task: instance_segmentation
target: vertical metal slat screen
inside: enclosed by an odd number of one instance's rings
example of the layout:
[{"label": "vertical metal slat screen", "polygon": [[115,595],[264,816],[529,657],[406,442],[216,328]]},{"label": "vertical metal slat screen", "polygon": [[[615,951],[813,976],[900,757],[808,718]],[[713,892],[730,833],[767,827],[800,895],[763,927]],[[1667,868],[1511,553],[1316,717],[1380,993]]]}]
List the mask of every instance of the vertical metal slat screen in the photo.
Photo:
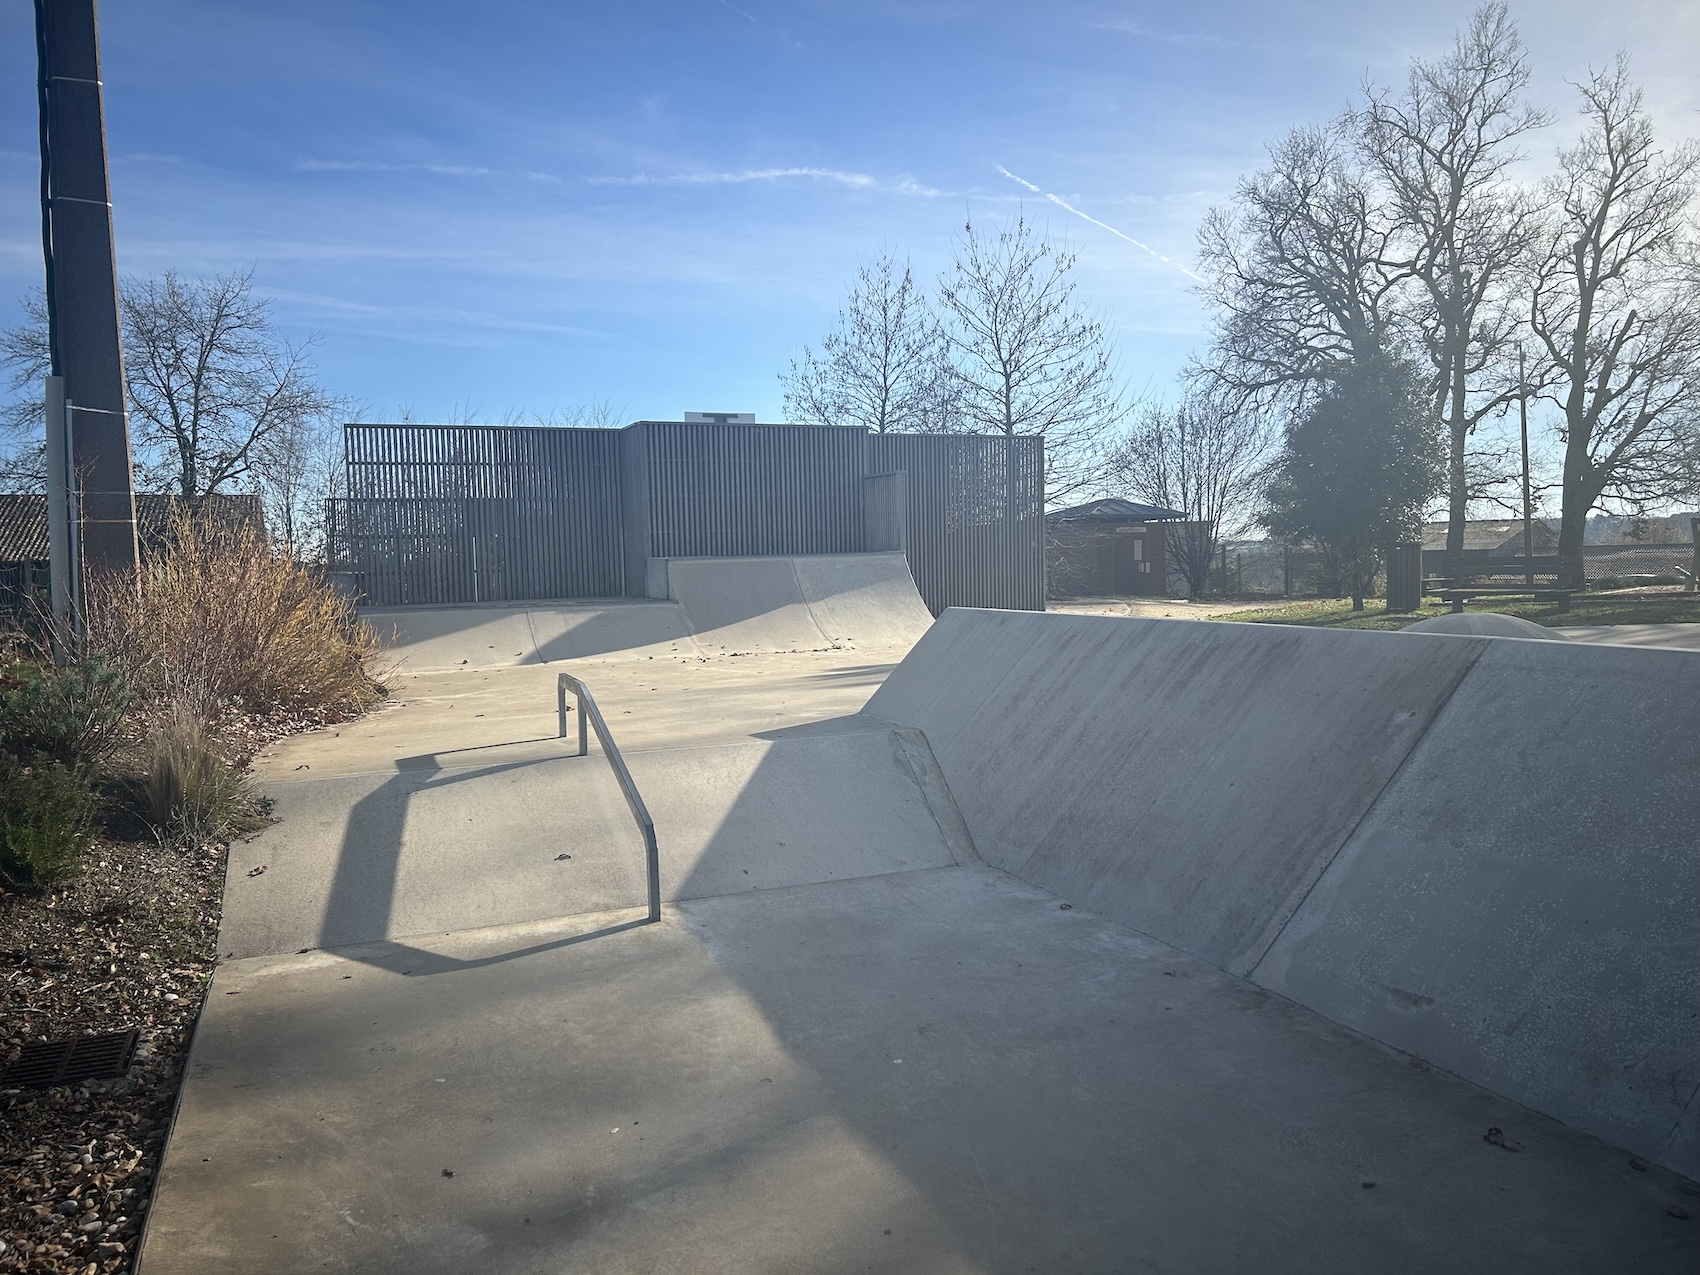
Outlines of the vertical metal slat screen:
[{"label": "vertical metal slat screen", "polygon": [[349,494],[339,524],[339,539],[366,598],[377,605],[392,605],[614,596],[624,592],[618,473],[618,431],[522,427],[350,425],[344,430]]},{"label": "vertical metal slat screen", "polygon": [[921,596],[935,616],[951,605],[1032,610],[1044,610],[1043,441],[1038,437],[884,435],[868,437],[871,472],[906,472],[908,558]]},{"label": "vertical metal slat screen", "polygon": [[649,421],[647,430],[651,557],[705,557],[857,553],[863,550],[863,430],[807,426],[711,426]]}]

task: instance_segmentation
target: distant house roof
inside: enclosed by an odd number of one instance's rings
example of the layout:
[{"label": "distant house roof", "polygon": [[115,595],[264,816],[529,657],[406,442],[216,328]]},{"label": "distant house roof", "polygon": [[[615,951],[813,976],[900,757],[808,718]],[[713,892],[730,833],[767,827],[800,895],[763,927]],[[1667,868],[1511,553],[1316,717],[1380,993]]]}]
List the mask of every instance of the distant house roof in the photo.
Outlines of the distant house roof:
[{"label": "distant house roof", "polygon": [[1057,521],[1124,520],[1147,521],[1169,521],[1184,520],[1187,516],[1180,511],[1113,498],[1108,498],[1056,511],[1047,515],[1048,519]]},{"label": "distant house roof", "polygon": [[[1502,520],[1472,520],[1465,523],[1464,549],[1469,550],[1503,550],[1508,554],[1521,554],[1523,547],[1523,523],[1521,519]],[[1556,550],[1557,536],[1545,520],[1535,519],[1532,525],[1532,538],[1536,553],[1550,553]],[[1447,522],[1425,523],[1423,530],[1423,550],[1446,550]]]},{"label": "distant house roof", "polygon": [[[47,561],[49,557],[47,497],[39,493],[0,494],[0,562]],[[144,544],[156,542],[162,537],[179,499],[171,494],[137,493],[136,502],[139,535]],[[246,522],[263,527],[263,513],[258,495],[220,494],[206,498],[204,509],[232,525]]]}]

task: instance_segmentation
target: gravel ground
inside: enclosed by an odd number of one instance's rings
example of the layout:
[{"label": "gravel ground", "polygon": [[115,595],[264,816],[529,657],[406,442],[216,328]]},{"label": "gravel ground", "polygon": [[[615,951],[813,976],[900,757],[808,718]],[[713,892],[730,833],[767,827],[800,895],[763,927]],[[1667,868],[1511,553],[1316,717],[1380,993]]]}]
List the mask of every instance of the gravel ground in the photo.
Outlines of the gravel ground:
[{"label": "gravel ground", "polygon": [[[81,873],[37,895],[0,892],[0,1066],[15,1061],[24,1043],[136,1028],[140,1034],[136,1059],[124,1078],[41,1091],[0,1087],[0,1272],[108,1275],[131,1270],[195,1023],[215,962],[227,848],[223,843],[183,849],[164,846],[131,810],[136,803],[116,787],[109,795],[107,823],[84,856]],[[327,723],[316,719],[229,723],[220,737],[243,760],[274,739]]]},{"label": "gravel ground", "polygon": [[0,1059],[11,1063],[27,1041],[137,1028],[141,1032],[136,1061],[123,1079],[45,1090],[0,1090],[0,1271],[108,1273],[128,1270],[176,1097],[184,1055],[213,965],[225,856],[222,845],[182,853],[147,840],[100,840],[89,848],[83,874],[38,897],[0,894],[0,1006]]}]

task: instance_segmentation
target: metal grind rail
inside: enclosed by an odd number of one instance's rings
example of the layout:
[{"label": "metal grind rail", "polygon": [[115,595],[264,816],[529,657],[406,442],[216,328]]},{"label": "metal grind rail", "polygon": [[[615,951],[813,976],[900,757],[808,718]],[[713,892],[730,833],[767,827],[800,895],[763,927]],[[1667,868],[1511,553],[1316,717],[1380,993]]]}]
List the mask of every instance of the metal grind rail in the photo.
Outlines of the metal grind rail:
[{"label": "metal grind rail", "polygon": [[661,913],[658,848],[653,821],[624,760],[588,687],[578,677],[562,672],[558,680],[558,737],[565,738],[567,734],[567,694],[570,688],[576,698],[578,714],[578,756],[588,756],[588,730],[593,727],[644,840],[648,891],[648,921],[659,922]]}]

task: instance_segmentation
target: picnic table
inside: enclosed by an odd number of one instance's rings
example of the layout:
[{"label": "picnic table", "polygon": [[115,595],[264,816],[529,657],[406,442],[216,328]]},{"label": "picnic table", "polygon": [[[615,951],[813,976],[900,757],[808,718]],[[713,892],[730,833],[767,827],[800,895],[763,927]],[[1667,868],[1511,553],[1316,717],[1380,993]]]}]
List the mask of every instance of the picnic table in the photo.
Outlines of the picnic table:
[{"label": "picnic table", "polygon": [[[1539,603],[1555,603],[1559,611],[1568,611],[1572,595],[1582,589],[1581,561],[1558,555],[1512,556],[1489,556],[1465,551],[1458,576],[1425,578],[1424,592],[1451,604],[1453,613],[1464,612],[1467,603],[1487,599],[1528,597]],[[1488,583],[1492,578],[1523,577],[1523,583]]]}]

